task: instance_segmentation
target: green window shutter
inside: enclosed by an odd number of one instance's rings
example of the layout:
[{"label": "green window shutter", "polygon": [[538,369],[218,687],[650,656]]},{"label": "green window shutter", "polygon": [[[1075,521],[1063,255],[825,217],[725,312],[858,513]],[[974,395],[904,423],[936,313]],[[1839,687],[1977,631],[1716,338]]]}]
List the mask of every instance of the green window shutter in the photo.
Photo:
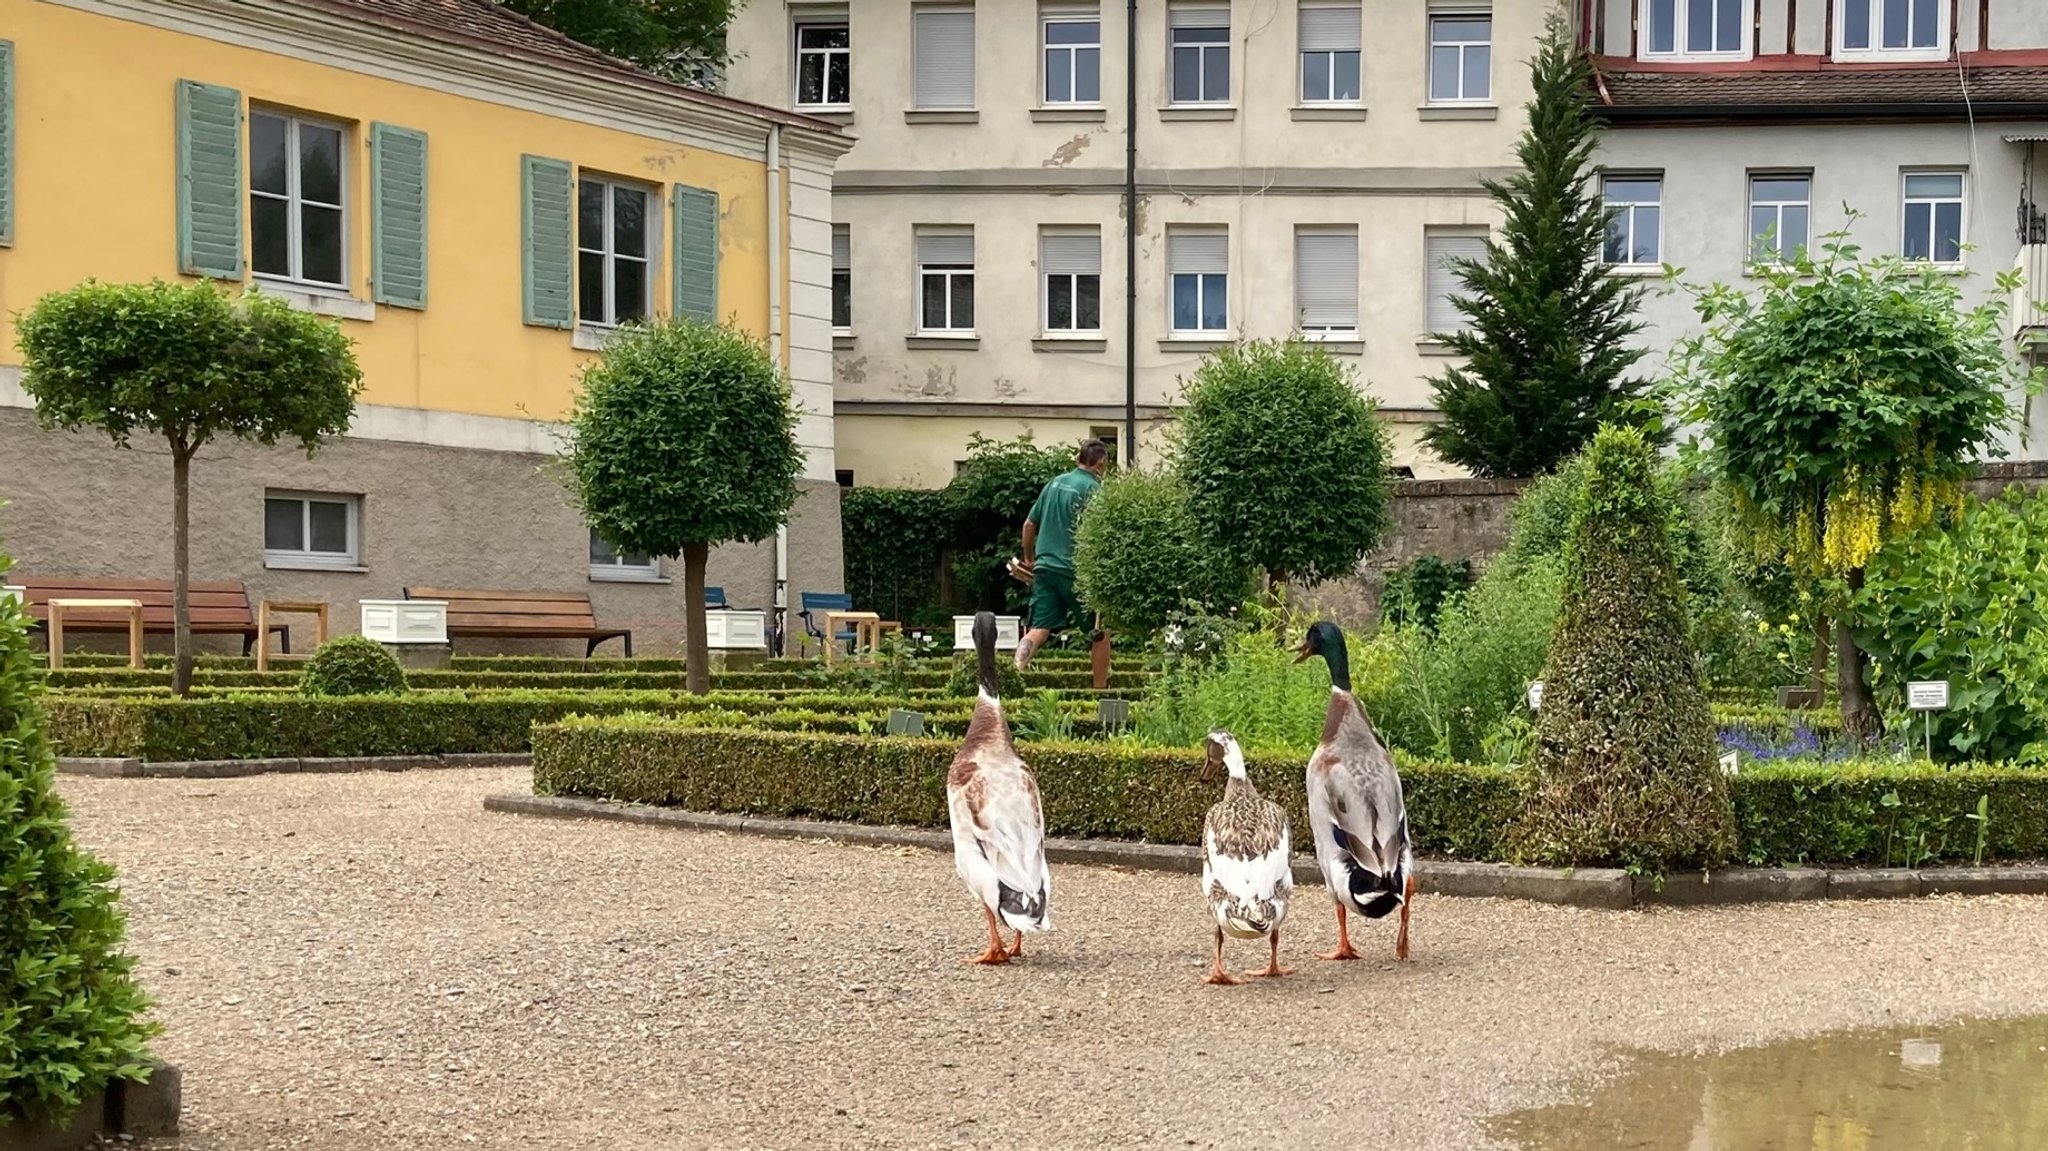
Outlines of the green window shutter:
[{"label": "green window shutter", "polygon": [[13,243],[14,192],[14,47],[12,41],[0,40],[0,246],[9,246]]},{"label": "green window shutter", "polygon": [[574,327],[572,204],[574,195],[572,166],[564,161],[528,155],[522,156],[522,259],[524,323],[536,326],[566,329]]},{"label": "green window shutter", "polygon": [[675,314],[710,322],[717,321],[718,197],[716,192],[677,184],[673,189],[674,241],[673,310]]},{"label": "green window shutter", "polygon": [[238,280],[244,275],[243,174],[242,144],[243,113],[240,93],[233,89],[180,79],[177,88],[177,215],[180,271],[186,274]]},{"label": "green window shutter", "polygon": [[405,308],[424,309],[427,295],[427,136],[422,132],[377,122],[370,130],[370,175],[372,195],[372,281],[374,302]]}]

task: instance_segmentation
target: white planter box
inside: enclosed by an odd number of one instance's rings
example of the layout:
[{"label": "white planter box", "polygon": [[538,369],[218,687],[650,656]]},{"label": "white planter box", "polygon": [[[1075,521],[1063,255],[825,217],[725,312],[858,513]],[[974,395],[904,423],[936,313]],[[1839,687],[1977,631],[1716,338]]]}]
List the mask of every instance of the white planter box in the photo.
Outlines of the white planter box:
[{"label": "white planter box", "polygon": [[766,626],[767,612],[763,610],[727,610],[707,610],[705,614],[707,645],[710,650],[767,650]]},{"label": "white planter box", "polygon": [[448,643],[447,626],[447,603],[443,601],[405,600],[362,600],[361,605],[361,633],[367,638],[386,644],[444,644]]},{"label": "white planter box", "polygon": [[[1022,617],[997,616],[996,649],[1014,651],[1019,645]],[[954,616],[955,639],[954,650],[973,650],[974,645],[972,636],[973,616]]]},{"label": "white planter box", "polygon": [[0,585],[0,602],[13,601],[18,604],[24,604],[26,600],[26,589],[20,586],[8,585]]}]

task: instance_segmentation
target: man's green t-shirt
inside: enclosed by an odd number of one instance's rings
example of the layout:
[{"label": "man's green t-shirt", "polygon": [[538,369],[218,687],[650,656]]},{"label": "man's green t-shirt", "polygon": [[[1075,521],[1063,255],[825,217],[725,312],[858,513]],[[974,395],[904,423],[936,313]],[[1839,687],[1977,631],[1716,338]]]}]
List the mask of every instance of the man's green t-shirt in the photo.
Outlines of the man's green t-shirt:
[{"label": "man's green t-shirt", "polygon": [[1074,529],[1082,508],[1100,486],[1100,481],[1088,470],[1076,468],[1050,481],[1041,492],[1028,517],[1037,526],[1034,567],[1070,572],[1074,570]]}]

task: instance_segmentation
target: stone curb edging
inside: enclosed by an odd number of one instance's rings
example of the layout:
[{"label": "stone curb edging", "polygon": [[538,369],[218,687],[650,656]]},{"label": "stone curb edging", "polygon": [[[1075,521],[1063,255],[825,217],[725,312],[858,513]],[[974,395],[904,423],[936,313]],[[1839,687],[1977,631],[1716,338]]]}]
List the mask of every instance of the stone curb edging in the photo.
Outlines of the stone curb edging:
[{"label": "stone curb edging", "polygon": [[[1420,889],[1435,896],[1512,898],[1576,907],[1624,910],[1643,904],[1712,905],[1838,899],[1905,898],[1936,894],[2048,894],[2048,867],[1909,869],[1735,869],[1652,878],[1607,868],[1553,869],[1422,859],[1417,866]],[[594,819],[691,830],[736,832],[777,838],[821,839],[872,846],[912,846],[942,852],[952,849],[951,834],[934,829],[811,821],[697,812],[579,798],[497,793],[483,798],[486,811],[563,819]],[[1079,839],[1048,839],[1045,853],[1051,862],[1199,873],[1202,856],[1194,846]],[[1319,884],[1322,879],[1311,856],[1296,855],[1294,870],[1298,884]]]},{"label": "stone curb edging", "polygon": [[201,779],[235,778],[282,773],[342,773],[488,767],[531,767],[530,753],[451,753],[436,755],[348,757],[293,757],[252,759],[150,762],[135,758],[59,758],[55,766],[60,774],[107,778],[168,778]]},{"label": "stone curb edging", "polygon": [[123,1141],[179,1136],[182,1104],[182,1072],[174,1065],[155,1061],[142,1081],[116,1080],[84,1101],[76,1111],[58,1121],[25,1126],[18,1120],[0,1128],[0,1151],[75,1151],[103,1145],[103,1140],[119,1138]]}]

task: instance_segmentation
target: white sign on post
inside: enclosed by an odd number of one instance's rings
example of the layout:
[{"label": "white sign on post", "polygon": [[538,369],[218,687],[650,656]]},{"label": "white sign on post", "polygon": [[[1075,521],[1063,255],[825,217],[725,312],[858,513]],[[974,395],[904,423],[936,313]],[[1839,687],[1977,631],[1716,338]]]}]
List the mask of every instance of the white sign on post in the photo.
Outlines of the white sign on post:
[{"label": "white sign on post", "polygon": [[1907,684],[1907,701],[1909,710],[1924,711],[1947,710],[1950,702],[1950,684],[1946,681],[1915,681]]},{"label": "white sign on post", "polygon": [[1539,680],[1530,682],[1527,691],[1527,699],[1528,707],[1532,710],[1540,710],[1544,689],[1544,682]]},{"label": "white sign on post", "polygon": [[1736,775],[1739,771],[1739,751],[1731,750],[1720,756],[1720,765],[1725,774]]}]

